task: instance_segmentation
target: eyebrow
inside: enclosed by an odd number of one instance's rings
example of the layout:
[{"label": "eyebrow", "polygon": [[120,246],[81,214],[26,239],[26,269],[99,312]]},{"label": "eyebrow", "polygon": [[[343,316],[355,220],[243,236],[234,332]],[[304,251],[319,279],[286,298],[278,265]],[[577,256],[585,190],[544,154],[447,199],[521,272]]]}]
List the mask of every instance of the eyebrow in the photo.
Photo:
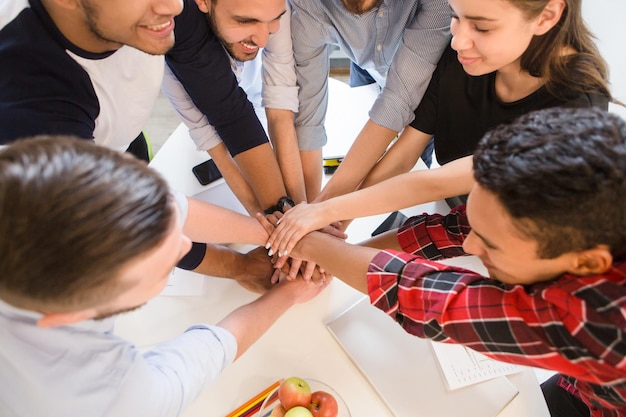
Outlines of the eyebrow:
[{"label": "eyebrow", "polygon": [[[490,18],[483,16],[477,16],[465,15],[461,17],[470,20],[477,21],[494,22],[498,20],[496,19]],[[455,12],[451,6],[449,6],[450,10],[453,15],[458,17],[460,15],[459,14]]]},{"label": "eyebrow", "polygon": [[[262,22],[258,19],[245,16],[243,16],[235,15],[231,17],[235,20],[250,22]],[[280,19],[286,12],[286,10],[282,11],[279,15],[269,21],[274,21]]]},{"label": "eyebrow", "polygon": [[494,22],[498,20],[496,19],[488,18],[483,16],[464,16],[466,19],[474,21],[479,21]]},{"label": "eyebrow", "polygon": [[472,233],[473,232],[488,246],[497,250],[498,246],[494,244],[479,233],[472,229]]}]

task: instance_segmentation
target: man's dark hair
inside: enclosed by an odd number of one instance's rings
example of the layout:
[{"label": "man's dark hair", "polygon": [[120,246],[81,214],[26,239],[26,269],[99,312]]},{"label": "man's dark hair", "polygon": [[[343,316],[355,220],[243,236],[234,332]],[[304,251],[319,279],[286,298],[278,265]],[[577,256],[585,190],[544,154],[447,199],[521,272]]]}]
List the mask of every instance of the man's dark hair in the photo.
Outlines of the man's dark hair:
[{"label": "man's dark hair", "polygon": [[479,185],[495,194],[511,216],[522,234],[537,241],[539,245],[538,255],[543,258],[553,258],[567,252],[589,249],[602,244],[609,246],[614,256],[626,251],[626,122],[616,115],[596,109],[577,109],[551,108],[524,115],[511,124],[499,126],[485,135],[474,154],[474,176]]},{"label": "man's dark hair", "polygon": [[0,297],[16,306],[47,308],[54,310],[61,306],[66,309],[85,307],[118,293],[121,289],[116,275],[126,262],[156,247],[166,236],[173,224],[173,205],[166,182],[142,162],[129,155],[98,146],[88,141],[65,137],[39,137],[18,141],[0,151],[0,292]]}]

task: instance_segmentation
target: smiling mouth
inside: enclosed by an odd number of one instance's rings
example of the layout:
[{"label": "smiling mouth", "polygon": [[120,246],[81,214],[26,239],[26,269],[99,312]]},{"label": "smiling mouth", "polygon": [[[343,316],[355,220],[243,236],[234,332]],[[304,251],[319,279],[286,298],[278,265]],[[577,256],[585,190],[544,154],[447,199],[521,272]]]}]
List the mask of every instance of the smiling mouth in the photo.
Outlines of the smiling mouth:
[{"label": "smiling mouth", "polygon": [[245,50],[252,52],[253,52],[259,49],[259,47],[253,43],[249,43],[244,41],[240,41],[239,44],[243,46]]},{"label": "smiling mouth", "polygon": [[173,19],[171,19],[163,23],[156,25],[149,25],[143,26],[147,29],[154,32],[162,32],[167,30],[171,27],[173,26]]}]

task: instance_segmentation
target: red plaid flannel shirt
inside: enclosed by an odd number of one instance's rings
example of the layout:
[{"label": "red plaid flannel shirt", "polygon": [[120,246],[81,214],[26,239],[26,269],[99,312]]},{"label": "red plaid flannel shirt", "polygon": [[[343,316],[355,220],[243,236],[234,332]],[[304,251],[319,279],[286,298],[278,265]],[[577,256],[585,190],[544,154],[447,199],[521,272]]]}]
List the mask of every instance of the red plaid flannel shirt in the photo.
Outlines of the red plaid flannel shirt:
[{"label": "red plaid flannel shirt", "polygon": [[593,417],[626,416],[626,273],[626,259],[615,260],[612,268],[603,275],[582,277],[565,275],[553,281],[526,286],[505,284],[462,268],[444,265],[430,261],[464,254],[461,245],[470,230],[463,205],[448,215],[421,215],[409,219],[399,231],[398,239],[405,252],[387,250],[379,252],[368,267],[368,287],[371,303],[391,316],[410,334],[439,341],[461,343],[498,360],[558,371],[588,406]]}]

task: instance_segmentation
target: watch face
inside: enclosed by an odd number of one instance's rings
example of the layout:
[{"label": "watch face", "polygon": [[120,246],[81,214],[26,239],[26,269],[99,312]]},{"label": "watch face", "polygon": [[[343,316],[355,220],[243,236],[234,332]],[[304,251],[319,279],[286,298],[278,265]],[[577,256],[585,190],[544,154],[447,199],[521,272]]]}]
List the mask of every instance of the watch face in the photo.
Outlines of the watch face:
[{"label": "watch face", "polygon": [[284,197],[279,200],[279,204],[278,205],[280,209],[280,211],[284,212],[284,211],[287,206],[289,207],[293,207],[294,205],[293,201],[289,198],[288,197]]}]

